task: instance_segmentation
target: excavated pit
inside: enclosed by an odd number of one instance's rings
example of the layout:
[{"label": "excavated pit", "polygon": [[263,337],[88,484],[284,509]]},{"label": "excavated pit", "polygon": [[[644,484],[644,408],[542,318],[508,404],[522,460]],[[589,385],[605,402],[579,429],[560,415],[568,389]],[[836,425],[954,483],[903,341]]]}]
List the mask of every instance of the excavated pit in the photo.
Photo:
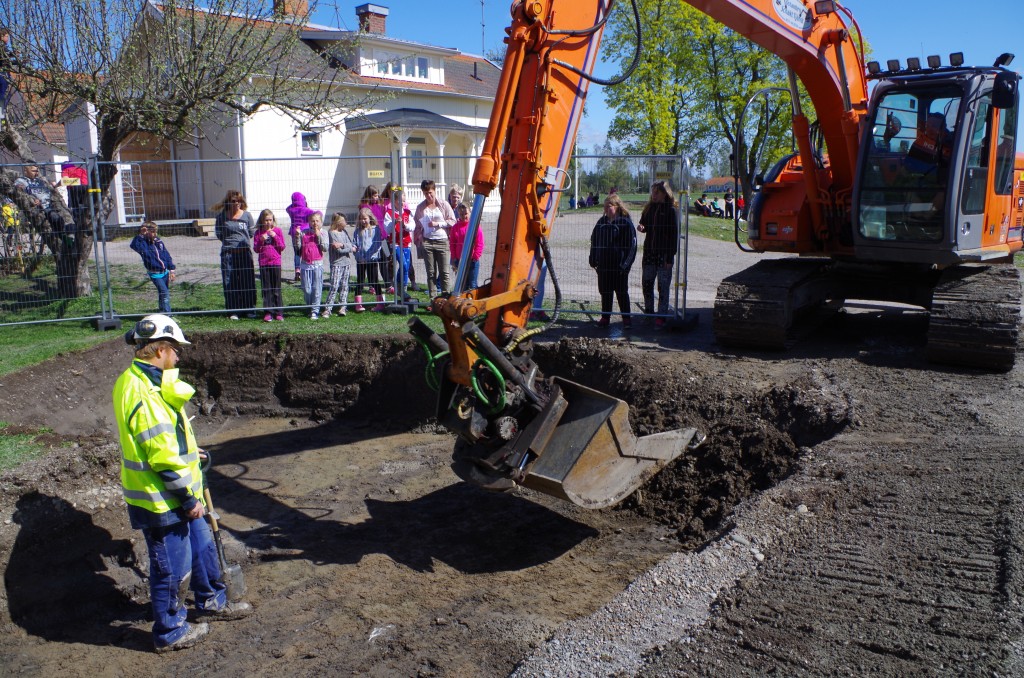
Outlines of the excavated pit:
[{"label": "excavated pit", "polygon": [[[813,369],[796,371],[781,383],[750,383],[731,375],[726,362],[705,354],[670,354],[582,338],[537,347],[536,360],[545,374],[557,374],[626,400],[634,430],[641,435],[693,425],[709,437],[701,448],[685,455],[617,508],[590,512],[526,490],[498,496],[458,483],[448,467],[453,439],[433,424],[434,396],[423,380],[422,350],[406,337],[279,336],[254,332],[196,336],[182,364],[186,379],[198,387],[196,429],[217,460],[210,481],[228,538],[229,558],[243,564],[258,614],[249,622],[216,627],[218,642],[194,649],[194,666],[235,674],[295,669],[308,675],[349,671],[363,675],[496,675],[506,673],[560,623],[592,613],[658,560],[679,549],[698,549],[727,526],[734,505],[792,473],[806,448],[836,433],[852,419],[852,404],[830,377]],[[126,675],[152,674],[160,662],[135,651],[149,648],[145,544],[128,526],[117,488],[119,455],[108,403],[111,382],[131,357],[114,343],[3,379],[3,390],[23,392],[24,418],[33,418],[32,393],[50,383],[75,394],[72,408],[48,407],[54,421],[37,421],[58,431],[71,420],[95,423],[94,429],[77,436],[49,434],[63,442],[45,457],[0,476],[3,525],[0,536],[5,578],[0,656],[12,670],[119,670]],[[96,622],[85,627],[72,621],[84,615]],[[67,642],[78,648],[66,660]]]}]

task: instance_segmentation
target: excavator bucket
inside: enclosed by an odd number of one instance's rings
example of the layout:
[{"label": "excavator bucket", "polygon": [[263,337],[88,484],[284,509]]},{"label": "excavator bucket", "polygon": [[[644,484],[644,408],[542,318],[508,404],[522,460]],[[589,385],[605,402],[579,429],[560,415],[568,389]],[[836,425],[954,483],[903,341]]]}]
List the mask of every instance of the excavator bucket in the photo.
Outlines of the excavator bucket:
[{"label": "excavator bucket", "polygon": [[637,438],[633,433],[628,420],[628,406],[624,401],[556,376],[553,381],[560,387],[566,406],[552,411],[562,413],[549,437],[539,436],[530,449],[539,456],[529,468],[521,484],[534,490],[569,501],[586,508],[603,508],[620,502],[687,449],[697,434],[696,429],[677,430]]}]

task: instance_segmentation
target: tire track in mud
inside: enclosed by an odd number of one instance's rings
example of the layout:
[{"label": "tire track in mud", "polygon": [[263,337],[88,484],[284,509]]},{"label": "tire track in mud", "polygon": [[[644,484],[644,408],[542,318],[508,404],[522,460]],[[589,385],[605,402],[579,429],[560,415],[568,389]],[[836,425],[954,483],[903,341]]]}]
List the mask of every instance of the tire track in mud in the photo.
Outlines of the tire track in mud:
[{"label": "tire track in mud", "polygon": [[[1008,437],[970,438],[951,446],[946,438],[923,436],[908,444],[891,444],[858,432],[822,445],[820,472],[838,476],[844,489],[829,510],[779,554],[768,553],[760,576],[744,579],[716,604],[712,619],[687,643],[676,643],[647,657],[641,676],[696,675],[823,675],[876,673],[898,675],[967,671],[976,675],[1019,674],[1021,668],[1021,498],[1017,491],[1024,467],[1016,440]],[[860,456],[855,466],[843,462]]]}]

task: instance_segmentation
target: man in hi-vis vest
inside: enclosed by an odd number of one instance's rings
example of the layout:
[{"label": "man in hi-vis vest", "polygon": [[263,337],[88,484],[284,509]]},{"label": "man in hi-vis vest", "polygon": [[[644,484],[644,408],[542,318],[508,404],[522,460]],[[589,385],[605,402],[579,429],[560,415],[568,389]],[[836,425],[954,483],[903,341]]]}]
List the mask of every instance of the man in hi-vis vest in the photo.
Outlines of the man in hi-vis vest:
[{"label": "man in hi-vis vest", "polygon": [[239,619],[253,612],[248,602],[228,602],[210,529],[204,520],[205,508],[200,458],[202,451],[197,445],[184,407],[196,390],[180,379],[177,365],[181,348],[190,345],[174,319],[158,313],[144,317],[124,337],[136,349],[131,366],[118,378],[113,390],[113,404],[122,450],[121,479],[132,528],[142,529],[149,551],[151,600],[154,614],[153,641],[157,653],[195,646],[210,630],[206,622],[190,624],[186,621],[185,596],[189,588],[193,591],[198,617],[214,621]]}]

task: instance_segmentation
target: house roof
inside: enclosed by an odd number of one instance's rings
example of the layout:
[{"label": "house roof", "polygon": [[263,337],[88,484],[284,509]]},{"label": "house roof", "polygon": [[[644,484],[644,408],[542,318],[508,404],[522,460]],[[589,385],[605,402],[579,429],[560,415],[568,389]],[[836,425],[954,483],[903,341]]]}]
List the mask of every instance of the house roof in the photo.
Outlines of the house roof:
[{"label": "house roof", "polygon": [[350,118],[346,123],[346,128],[348,132],[369,131],[385,128],[423,129],[445,130],[468,132],[473,131],[477,132],[486,131],[485,127],[472,126],[423,109],[400,108],[394,110]]},{"label": "house roof", "polygon": [[63,124],[57,121],[58,114],[66,108],[69,97],[59,94],[41,94],[38,82],[24,76],[16,74],[11,77],[11,86],[21,104],[11,106],[12,117],[20,122],[33,122],[32,131],[44,142],[52,146],[66,146],[66,137]]},{"label": "house roof", "polygon": [[[295,42],[287,57],[277,65],[292,78],[305,79],[324,75],[319,59],[331,58],[332,45],[339,44],[345,52],[345,45],[357,40],[362,42],[396,46],[414,52],[418,50],[440,56],[445,63],[445,84],[438,84],[407,80],[358,75],[356,64],[343,62],[354,55],[336,54],[331,71],[339,84],[346,83],[354,86],[441,93],[493,100],[498,87],[501,69],[485,58],[462,53],[454,48],[408,41],[381,34],[342,30],[307,23],[301,31],[301,40]],[[284,39],[289,29],[273,22],[259,20],[254,23],[254,27],[272,32],[279,39]],[[165,6],[157,4],[156,9],[164,12]],[[241,22],[245,17],[232,17]]]}]

